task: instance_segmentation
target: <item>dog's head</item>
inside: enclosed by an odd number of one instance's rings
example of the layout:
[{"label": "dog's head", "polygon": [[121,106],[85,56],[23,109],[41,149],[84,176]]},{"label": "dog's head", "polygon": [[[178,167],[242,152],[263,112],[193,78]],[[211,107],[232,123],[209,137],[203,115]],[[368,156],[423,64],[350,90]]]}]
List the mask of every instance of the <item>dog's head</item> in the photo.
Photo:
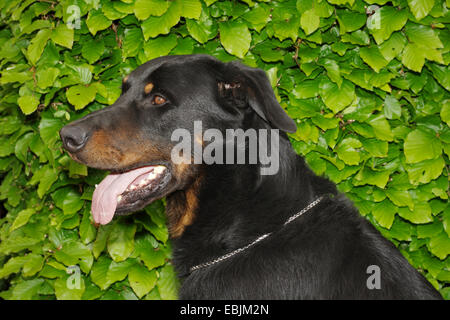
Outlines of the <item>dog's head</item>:
[{"label": "dog's head", "polygon": [[[155,59],[144,64],[123,79],[122,94],[113,105],[93,113],[64,127],[60,133],[64,148],[68,151],[72,158],[90,167],[112,171],[97,187],[93,196],[92,210],[94,219],[97,223],[104,224],[109,223],[115,214],[124,214],[139,210],[151,202],[180,190],[186,190],[197,181],[201,171],[201,165],[181,163],[177,164],[172,161],[171,153],[176,142],[172,141],[172,134],[176,129],[183,128],[193,132],[194,121],[201,121],[203,129],[214,128],[221,130],[228,128],[268,127],[290,132],[296,131],[296,125],[287,115],[278,103],[264,71],[248,67],[236,62],[223,63],[214,58],[204,55],[193,55],[189,56],[169,56]],[[193,137],[193,143],[203,144],[201,137]],[[193,157],[192,153],[182,157]]]}]

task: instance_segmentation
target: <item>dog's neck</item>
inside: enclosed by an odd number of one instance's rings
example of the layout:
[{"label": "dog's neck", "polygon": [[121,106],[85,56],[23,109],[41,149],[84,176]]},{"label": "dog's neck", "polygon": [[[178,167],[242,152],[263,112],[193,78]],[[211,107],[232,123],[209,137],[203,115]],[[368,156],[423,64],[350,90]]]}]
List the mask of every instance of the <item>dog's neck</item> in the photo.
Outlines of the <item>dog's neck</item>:
[{"label": "dog's neck", "polygon": [[[167,210],[169,218],[169,229],[174,242],[174,261],[178,268],[199,263],[244,245],[259,235],[270,232],[282,225],[287,218],[299,211],[314,199],[319,194],[336,192],[335,186],[327,180],[315,176],[305,163],[303,159],[294,152],[287,137],[283,135],[280,139],[280,162],[278,174],[272,175],[261,175],[260,165],[214,165],[206,166],[200,179],[194,182],[191,188],[167,197]],[[171,226],[171,220],[179,222]],[[255,225],[254,221],[265,221]]]}]

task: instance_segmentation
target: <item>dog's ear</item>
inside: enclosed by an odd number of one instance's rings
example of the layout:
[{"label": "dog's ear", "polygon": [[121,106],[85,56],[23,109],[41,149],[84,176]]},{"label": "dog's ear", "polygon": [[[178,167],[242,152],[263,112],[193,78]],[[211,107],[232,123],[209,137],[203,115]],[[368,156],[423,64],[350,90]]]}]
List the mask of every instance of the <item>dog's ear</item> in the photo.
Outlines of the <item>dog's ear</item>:
[{"label": "dog's ear", "polygon": [[219,82],[219,93],[221,97],[231,101],[239,107],[244,107],[248,104],[260,117],[269,123],[275,128],[279,129],[286,132],[294,133],[297,129],[295,122],[287,115],[278,102],[266,74],[263,70],[249,67],[244,65],[236,61],[226,63],[224,74],[225,78],[230,80]]}]

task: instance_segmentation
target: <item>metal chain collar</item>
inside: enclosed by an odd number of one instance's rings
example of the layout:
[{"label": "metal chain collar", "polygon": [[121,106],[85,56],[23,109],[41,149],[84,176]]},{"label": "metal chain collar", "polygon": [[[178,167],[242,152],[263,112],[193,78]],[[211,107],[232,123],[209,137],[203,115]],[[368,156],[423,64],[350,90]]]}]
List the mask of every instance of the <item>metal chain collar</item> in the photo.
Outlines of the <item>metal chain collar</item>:
[{"label": "metal chain collar", "polygon": [[[189,274],[196,270],[204,268],[215,264],[232,257],[233,256],[248,249],[269,236],[274,232],[270,232],[262,235],[247,245],[239,248],[226,254],[219,257],[213,260],[200,264],[194,266],[189,269]],[[300,211],[297,213],[291,216],[284,222],[283,226],[287,225],[314,207],[321,201],[323,200],[324,196],[320,196]]]}]

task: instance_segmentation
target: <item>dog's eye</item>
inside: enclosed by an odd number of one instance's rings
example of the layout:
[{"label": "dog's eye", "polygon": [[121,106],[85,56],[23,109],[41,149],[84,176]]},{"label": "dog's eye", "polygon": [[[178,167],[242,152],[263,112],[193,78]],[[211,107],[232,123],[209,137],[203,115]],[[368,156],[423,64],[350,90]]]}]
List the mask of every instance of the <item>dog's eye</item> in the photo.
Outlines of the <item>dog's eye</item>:
[{"label": "dog's eye", "polygon": [[152,104],[155,105],[161,105],[165,103],[166,101],[167,100],[163,97],[158,95],[155,95],[152,100]]}]

